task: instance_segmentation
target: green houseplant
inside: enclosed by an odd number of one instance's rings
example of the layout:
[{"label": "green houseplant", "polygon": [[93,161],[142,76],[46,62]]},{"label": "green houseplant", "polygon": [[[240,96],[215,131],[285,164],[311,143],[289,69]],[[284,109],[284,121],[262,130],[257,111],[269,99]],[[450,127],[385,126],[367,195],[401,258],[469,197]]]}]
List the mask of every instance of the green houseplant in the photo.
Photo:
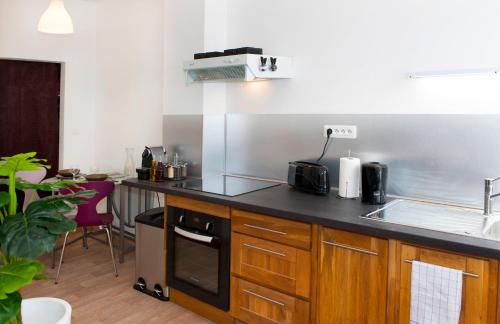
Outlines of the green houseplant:
[{"label": "green houseplant", "polygon": [[72,220],[68,219],[64,214],[73,210],[75,205],[86,203],[85,199],[91,198],[96,192],[89,190],[83,190],[64,195],[51,196],[31,202],[23,213],[18,210],[17,202],[16,189],[20,190],[33,189],[47,191],[56,191],[62,188],[70,188],[78,185],[73,181],[57,181],[52,183],[32,184],[15,177],[17,171],[33,171],[43,167],[49,168],[45,160],[36,158],[36,152],[15,155],[11,157],[0,157],[0,183],[8,186],[8,192],[0,192],[0,324],[18,324],[22,322],[20,313],[22,297],[19,291],[22,287],[31,284],[33,280],[47,279],[43,274],[43,264],[36,260],[39,256],[54,249],[59,235],[76,229],[76,223]]}]

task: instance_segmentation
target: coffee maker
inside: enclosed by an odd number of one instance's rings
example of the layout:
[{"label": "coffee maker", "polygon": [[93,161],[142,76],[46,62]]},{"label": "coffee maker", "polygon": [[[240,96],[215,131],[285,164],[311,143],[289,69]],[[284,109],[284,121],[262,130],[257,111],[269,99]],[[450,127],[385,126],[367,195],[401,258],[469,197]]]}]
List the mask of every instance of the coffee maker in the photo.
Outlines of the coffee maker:
[{"label": "coffee maker", "polygon": [[165,166],[167,163],[167,153],[166,149],[162,146],[150,147],[146,146],[142,154],[142,159],[141,168],[136,169],[138,176],[138,180],[148,180],[150,177],[150,171],[152,166],[152,162],[155,161],[162,162]]}]

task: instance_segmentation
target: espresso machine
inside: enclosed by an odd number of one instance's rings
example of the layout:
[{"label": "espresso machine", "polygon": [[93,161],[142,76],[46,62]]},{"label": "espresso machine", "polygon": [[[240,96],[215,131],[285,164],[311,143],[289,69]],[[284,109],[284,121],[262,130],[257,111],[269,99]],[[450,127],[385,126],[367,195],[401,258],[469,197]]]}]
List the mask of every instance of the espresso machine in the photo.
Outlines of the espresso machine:
[{"label": "espresso machine", "polygon": [[138,176],[138,180],[148,180],[150,176],[150,171],[152,166],[152,162],[155,161],[162,162],[165,166],[168,161],[167,152],[165,148],[161,146],[150,147],[146,146],[142,154],[142,161],[141,168],[136,169]]}]

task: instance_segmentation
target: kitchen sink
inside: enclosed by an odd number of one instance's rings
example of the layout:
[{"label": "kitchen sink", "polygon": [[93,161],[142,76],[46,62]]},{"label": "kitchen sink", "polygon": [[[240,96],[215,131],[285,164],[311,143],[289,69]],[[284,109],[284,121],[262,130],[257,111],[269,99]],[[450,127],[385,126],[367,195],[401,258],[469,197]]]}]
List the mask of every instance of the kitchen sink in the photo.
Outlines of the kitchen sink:
[{"label": "kitchen sink", "polygon": [[389,203],[377,210],[360,217],[367,219],[408,226],[427,229],[461,235],[493,240],[500,240],[500,216],[494,215],[487,217],[484,216],[481,210],[470,209],[438,204],[399,199]]}]

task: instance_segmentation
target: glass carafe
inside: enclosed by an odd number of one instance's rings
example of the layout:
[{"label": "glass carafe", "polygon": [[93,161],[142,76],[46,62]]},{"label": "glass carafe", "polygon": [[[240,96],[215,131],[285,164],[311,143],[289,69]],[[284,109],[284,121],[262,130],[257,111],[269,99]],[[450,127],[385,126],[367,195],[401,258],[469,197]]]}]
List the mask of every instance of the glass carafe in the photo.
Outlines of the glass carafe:
[{"label": "glass carafe", "polygon": [[136,168],[134,156],[134,148],[125,148],[126,156],[124,171],[124,175],[129,176],[134,176],[135,172],[136,172]]}]

